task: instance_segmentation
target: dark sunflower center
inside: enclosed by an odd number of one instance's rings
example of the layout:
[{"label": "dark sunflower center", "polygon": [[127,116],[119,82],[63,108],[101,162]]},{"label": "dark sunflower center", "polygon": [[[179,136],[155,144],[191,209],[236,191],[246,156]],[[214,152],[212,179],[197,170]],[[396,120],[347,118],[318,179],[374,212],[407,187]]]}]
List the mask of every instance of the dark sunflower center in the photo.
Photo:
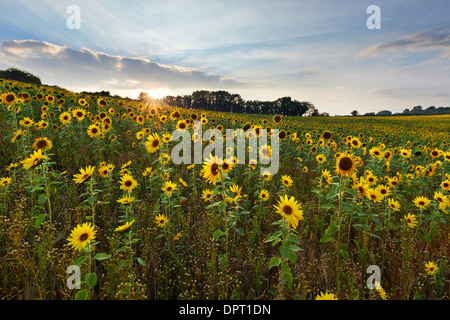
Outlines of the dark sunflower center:
[{"label": "dark sunflower center", "polygon": [[152,147],[156,148],[159,144],[159,140],[155,139],[154,141],[153,139],[152,146]]},{"label": "dark sunflower center", "polygon": [[289,215],[291,215],[293,212],[292,206],[291,208],[289,205],[285,205],[282,210],[284,214]]},{"label": "dark sunflower center", "polygon": [[127,181],[126,180],[124,184],[126,187],[130,187],[132,185],[132,181],[128,180]]},{"label": "dark sunflower center", "polygon": [[348,171],[352,168],[353,164],[353,160],[348,157],[343,157],[339,162],[339,169],[340,169],[344,171]]},{"label": "dark sunflower center", "polygon": [[87,240],[89,236],[88,233],[84,233],[80,235],[79,240],[81,241],[85,241]]},{"label": "dark sunflower center", "polygon": [[212,175],[217,175],[219,171],[219,165],[217,163],[213,163],[211,166],[211,171]]},{"label": "dark sunflower center", "polygon": [[170,187],[166,187],[168,188],[166,189],[168,192],[172,191],[172,187],[168,186]]},{"label": "dark sunflower center", "polygon": [[36,145],[37,145],[37,147],[41,149],[41,148],[45,148],[47,146],[47,142],[44,140],[39,140]]},{"label": "dark sunflower center", "polygon": [[93,129],[92,127],[92,133],[95,134],[98,132],[98,129],[94,127]]},{"label": "dark sunflower center", "polygon": [[83,113],[81,112],[77,112],[76,114],[77,118],[78,116],[79,118],[83,116]]},{"label": "dark sunflower center", "polygon": [[424,201],[420,201],[418,204],[421,206],[424,206],[425,204],[425,202]]},{"label": "dark sunflower center", "polygon": [[222,165],[222,169],[224,170],[228,170],[229,166],[227,163],[223,163]]}]

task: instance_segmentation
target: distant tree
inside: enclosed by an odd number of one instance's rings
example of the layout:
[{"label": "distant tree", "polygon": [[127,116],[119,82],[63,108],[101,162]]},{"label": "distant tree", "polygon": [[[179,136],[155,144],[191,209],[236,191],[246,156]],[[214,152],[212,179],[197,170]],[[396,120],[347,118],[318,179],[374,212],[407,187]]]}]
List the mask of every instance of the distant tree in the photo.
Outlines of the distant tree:
[{"label": "distant tree", "polygon": [[375,115],[378,116],[391,116],[392,114],[392,112],[388,110],[383,110],[379,112]]},{"label": "distant tree", "polygon": [[359,114],[360,113],[356,110],[353,110],[351,113],[352,116],[358,116]]},{"label": "distant tree", "polygon": [[28,72],[20,70],[16,68],[9,68],[9,69],[1,71],[0,72],[0,78],[11,80],[19,81],[21,82],[33,84],[40,85],[42,84],[40,78]]}]

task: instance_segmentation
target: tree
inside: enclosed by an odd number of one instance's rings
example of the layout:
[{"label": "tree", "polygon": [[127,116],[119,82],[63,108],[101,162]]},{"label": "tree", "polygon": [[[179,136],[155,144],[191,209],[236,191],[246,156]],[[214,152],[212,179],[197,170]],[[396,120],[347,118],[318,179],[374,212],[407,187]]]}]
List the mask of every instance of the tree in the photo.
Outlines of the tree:
[{"label": "tree", "polygon": [[11,80],[19,81],[21,82],[33,84],[40,85],[42,84],[40,78],[28,72],[20,70],[16,68],[9,68],[9,69],[1,71],[0,72],[0,78]]},{"label": "tree", "polygon": [[351,113],[352,116],[359,116],[359,112],[357,110],[353,110]]}]

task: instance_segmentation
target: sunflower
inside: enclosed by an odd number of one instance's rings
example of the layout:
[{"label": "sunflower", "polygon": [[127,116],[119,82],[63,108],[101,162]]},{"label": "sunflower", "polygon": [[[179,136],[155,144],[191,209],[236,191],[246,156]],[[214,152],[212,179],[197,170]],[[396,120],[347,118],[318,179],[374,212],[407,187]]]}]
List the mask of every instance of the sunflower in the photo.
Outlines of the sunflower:
[{"label": "sunflower", "polygon": [[375,190],[376,190],[384,197],[382,198],[389,196],[391,192],[390,187],[388,186],[382,185],[378,185],[380,186],[377,186]]},{"label": "sunflower", "polygon": [[395,211],[400,211],[400,203],[394,199],[393,198],[389,198],[388,200],[388,204],[394,212]]},{"label": "sunflower", "polygon": [[227,195],[225,196],[225,200],[229,203],[237,203],[238,199],[242,197],[241,195],[242,187],[242,186],[240,187],[236,184],[234,183],[233,185],[229,187],[228,191],[232,193],[233,193],[233,198]]},{"label": "sunflower", "polygon": [[166,216],[162,214],[158,214],[160,215],[156,215],[155,219],[155,223],[156,223],[158,227],[164,227],[164,226],[168,221],[168,220],[167,216]]},{"label": "sunflower", "polygon": [[439,208],[444,209],[449,205],[449,201],[448,197],[442,194],[442,192],[438,191],[434,193],[434,198],[439,204]]},{"label": "sunflower", "polygon": [[318,154],[316,157],[317,162],[321,164],[322,164],[326,161],[326,157],[322,154]]},{"label": "sunflower", "polygon": [[427,197],[419,196],[413,200],[413,202],[416,206],[417,207],[421,209],[425,208],[431,202]]},{"label": "sunflower", "polygon": [[81,168],[80,170],[80,174],[75,174],[73,179],[72,180],[79,184],[83,182],[93,175],[95,168],[94,166],[87,166],[85,169]]},{"label": "sunflower", "polygon": [[292,187],[293,181],[291,177],[287,175],[283,175],[281,178],[282,183],[287,187],[289,188],[291,185]]},{"label": "sunflower", "polygon": [[262,189],[259,194],[259,198],[263,199],[261,200],[264,201],[268,201],[269,199],[269,193],[266,189]]},{"label": "sunflower", "polygon": [[266,146],[268,145],[260,147],[260,151],[259,152],[261,159],[267,159],[271,157],[272,151],[271,146]]},{"label": "sunflower", "polygon": [[1,178],[0,179],[0,187],[3,187],[10,184],[12,180],[10,177],[3,177]]},{"label": "sunflower", "polygon": [[125,224],[118,227],[113,231],[117,232],[124,231],[131,227],[135,221],[134,219],[130,221],[125,223]]},{"label": "sunflower", "polygon": [[120,184],[120,189],[127,190],[128,192],[132,192],[132,191],[138,184],[136,180],[129,174],[125,174],[121,177]]},{"label": "sunflower", "polygon": [[264,170],[262,174],[265,180],[266,181],[270,181],[272,179],[272,175],[268,170]]},{"label": "sunflower", "polygon": [[43,159],[48,159],[48,157],[43,155],[41,149],[39,149],[37,150],[27,158],[21,161],[21,163],[23,166],[25,170],[27,170],[35,166],[40,163]]},{"label": "sunflower", "polygon": [[212,199],[213,191],[209,189],[206,189],[202,191],[202,195],[201,198],[206,202],[210,202]]},{"label": "sunflower", "polygon": [[369,185],[375,185],[377,183],[378,179],[373,173],[369,173],[366,177],[365,179]]},{"label": "sunflower", "polygon": [[176,125],[176,129],[183,130],[187,129],[188,127],[188,125],[185,120],[179,120]]},{"label": "sunflower", "polygon": [[282,119],[283,118],[279,115],[275,115],[274,117],[273,115],[273,121],[277,124],[281,123]]},{"label": "sunflower", "polygon": [[329,292],[325,293],[321,292],[320,294],[316,296],[315,300],[338,300],[338,298],[333,294],[335,293],[327,293]]},{"label": "sunflower", "polygon": [[301,206],[292,195],[288,200],[288,195],[284,195],[284,199],[282,195],[274,207],[278,210],[276,212],[282,215],[284,219],[288,221],[289,225],[295,228],[298,226],[298,221],[303,219],[303,211],[301,210]]},{"label": "sunflower", "polygon": [[21,137],[22,137],[24,131],[22,129],[18,129],[18,130],[14,132],[12,139],[11,137],[11,142],[13,143],[18,139]]},{"label": "sunflower", "polygon": [[25,117],[24,119],[20,121],[20,125],[27,127],[31,127],[29,126],[33,125],[34,121],[28,117]]},{"label": "sunflower", "polygon": [[441,183],[441,187],[443,190],[450,191],[450,180],[448,179],[446,180]]},{"label": "sunflower", "polygon": [[375,203],[381,202],[383,198],[383,197],[379,191],[375,189],[369,188],[367,191],[367,197]]},{"label": "sunflower", "polygon": [[153,133],[147,137],[147,141],[145,143],[146,148],[149,153],[153,153],[157,151],[159,148],[161,144],[161,141],[159,136],[157,133]]},{"label": "sunflower", "polygon": [[41,149],[42,150],[48,149],[49,150],[53,148],[53,145],[51,140],[49,140],[45,137],[39,137],[41,138],[36,138],[32,146],[35,150]]},{"label": "sunflower", "polygon": [[109,173],[115,168],[115,165],[111,164],[108,165],[104,164],[105,165],[100,166],[98,170],[99,174],[102,178],[108,177]]},{"label": "sunflower", "polygon": [[87,132],[90,137],[92,138],[100,136],[101,132],[101,131],[98,125],[96,124],[91,124],[88,128],[86,132]]},{"label": "sunflower", "polygon": [[153,176],[153,172],[151,167],[147,167],[142,173],[142,174],[144,177],[149,175],[152,176]]},{"label": "sunflower", "polygon": [[355,188],[359,196],[360,197],[362,198],[367,196],[368,194],[369,186],[363,179],[356,184]]},{"label": "sunflower", "polygon": [[437,265],[433,262],[431,261],[425,264],[425,271],[426,271],[428,275],[433,275],[438,269]]},{"label": "sunflower", "polygon": [[205,160],[203,164],[202,171],[201,171],[203,178],[205,178],[208,182],[214,184],[212,185],[216,185],[217,180],[221,180],[221,161],[215,156],[210,155],[210,158]]},{"label": "sunflower", "polygon": [[417,222],[416,218],[414,214],[408,213],[408,215],[405,215],[404,218],[407,224],[412,228],[416,227],[417,226]]},{"label": "sunflower", "polygon": [[332,180],[330,171],[327,169],[326,169],[322,171],[322,176],[324,179],[328,184],[332,184]]},{"label": "sunflower", "polygon": [[86,245],[90,243],[90,241],[95,239],[96,230],[95,232],[94,230],[94,226],[89,223],[84,223],[81,225],[77,225],[71,232],[70,236],[71,237],[66,240],[69,241],[68,245],[79,251],[80,251],[86,247]]},{"label": "sunflower", "polygon": [[168,143],[170,142],[172,138],[171,139],[171,134],[169,133],[164,133],[162,137],[162,139],[164,143]]},{"label": "sunflower", "polygon": [[166,181],[162,187],[161,190],[167,195],[171,195],[173,191],[177,189],[177,184],[170,181]]},{"label": "sunflower", "polygon": [[124,196],[117,200],[118,203],[124,204],[128,204],[132,203],[135,199],[136,198],[128,195],[127,195],[125,196]]},{"label": "sunflower", "polygon": [[339,156],[336,160],[336,173],[343,176],[348,176],[356,169],[355,160],[351,154],[345,153]]},{"label": "sunflower", "polygon": [[351,147],[356,149],[361,147],[361,142],[358,137],[353,137],[350,141],[350,143]]},{"label": "sunflower", "polygon": [[86,111],[85,110],[80,108],[77,108],[73,110],[72,115],[78,119],[80,121],[84,119],[86,115]]},{"label": "sunflower", "polygon": [[69,112],[64,112],[60,114],[59,119],[62,124],[65,125],[69,123],[72,117],[71,116]]}]

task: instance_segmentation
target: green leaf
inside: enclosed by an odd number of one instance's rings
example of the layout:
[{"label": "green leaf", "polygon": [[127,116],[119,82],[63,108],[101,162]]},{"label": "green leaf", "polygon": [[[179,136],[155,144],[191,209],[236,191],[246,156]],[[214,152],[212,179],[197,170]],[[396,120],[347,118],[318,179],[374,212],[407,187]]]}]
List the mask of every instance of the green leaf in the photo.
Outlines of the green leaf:
[{"label": "green leaf", "polygon": [[213,234],[213,239],[216,241],[225,233],[219,229],[217,229]]},{"label": "green leaf", "polygon": [[295,245],[290,245],[289,248],[290,251],[295,251],[293,252],[302,251],[304,250],[299,247]]},{"label": "green leaf", "polygon": [[295,252],[291,251],[289,256],[289,260],[294,264],[296,264],[297,260],[297,254],[296,256]]},{"label": "green leaf", "polygon": [[136,258],[138,262],[141,266],[146,267],[146,263],[145,262],[142,258],[138,257]]},{"label": "green leaf", "polygon": [[288,259],[290,254],[290,252],[289,247],[284,246],[280,246],[279,249],[279,250],[281,254],[284,259]]},{"label": "green leaf", "polygon": [[90,195],[87,199],[87,202],[90,204],[88,205],[92,205],[95,199],[95,197],[91,196]]},{"label": "green leaf", "polygon": [[243,228],[237,228],[236,231],[238,234],[238,235],[243,236],[244,235],[244,231]]},{"label": "green leaf", "polygon": [[42,204],[46,202],[48,200],[48,196],[45,194],[41,194],[43,195],[40,195],[38,199],[38,203]]},{"label": "green leaf", "polygon": [[349,255],[347,251],[343,249],[341,249],[340,252],[343,258],[347,260],[349,259]]},{"label": "green leaf", "polygon": [[86,256],[83,256],[78,259],[77,260],[75,263],[75,265],[79,266],[80,267],[86,259]]},{"label": "green leaf", "polygon": [[91,274],[87,274],[85,278],[86,282],[90,288],[93,288],[97,282],[97,277],[96,273],[89,273]]},{"label": "green leaf", "polygon": [[88,296],[87,290],[83,289],[77,292],[75,296],[75,300],[87,300]]},{"label": "green leaf", "polygon": [[271,268],[277,266],[281,264],[281,259],[278,257],[272,257],[270,261],[269,262],[269,268]]},{"label": "green leaf", "polygon": [[321,204],[320,209],[325,210],[331,210],[335,208],[336,206],[333,204],[329,203],[327,204],[322,205]]},{"label": "green leaf", "polygon": [[225,193],[227,196],[233,199],[234,199],[235,196],[233,192],[228,190],[226,190]]},{"label": "green leaf", "polygon": [[332,236],[327,234],[323,236],[320,240],[320,242],[325,243],[329,242],[329,241],[333,240]]},{"label": "green leaf", "polygon": [[280,237],[282,233],[281,231],[276,231],[276,232],[269,237],[269,238],[264,241],[265,243],[274,241],[276,239]]},{"label": "green leaf", "polygon": [[226,205],[224,202],[220,202],[220,204],[218,206],[218,211],[219,213],[223,213],[224,209],[225,211]]},{"label": "green leaf", "polygon": [[38,228],[40,225],[44,220],[46,216],[46,214],[40,214],[37,218],[35,222],[35,228]]},{"label": "green leaf", "polygon": [[97,253],[94,257],[94,259],[102,261],[101,260],[109,259],[111,256],[107,254],[103,253]]}]

